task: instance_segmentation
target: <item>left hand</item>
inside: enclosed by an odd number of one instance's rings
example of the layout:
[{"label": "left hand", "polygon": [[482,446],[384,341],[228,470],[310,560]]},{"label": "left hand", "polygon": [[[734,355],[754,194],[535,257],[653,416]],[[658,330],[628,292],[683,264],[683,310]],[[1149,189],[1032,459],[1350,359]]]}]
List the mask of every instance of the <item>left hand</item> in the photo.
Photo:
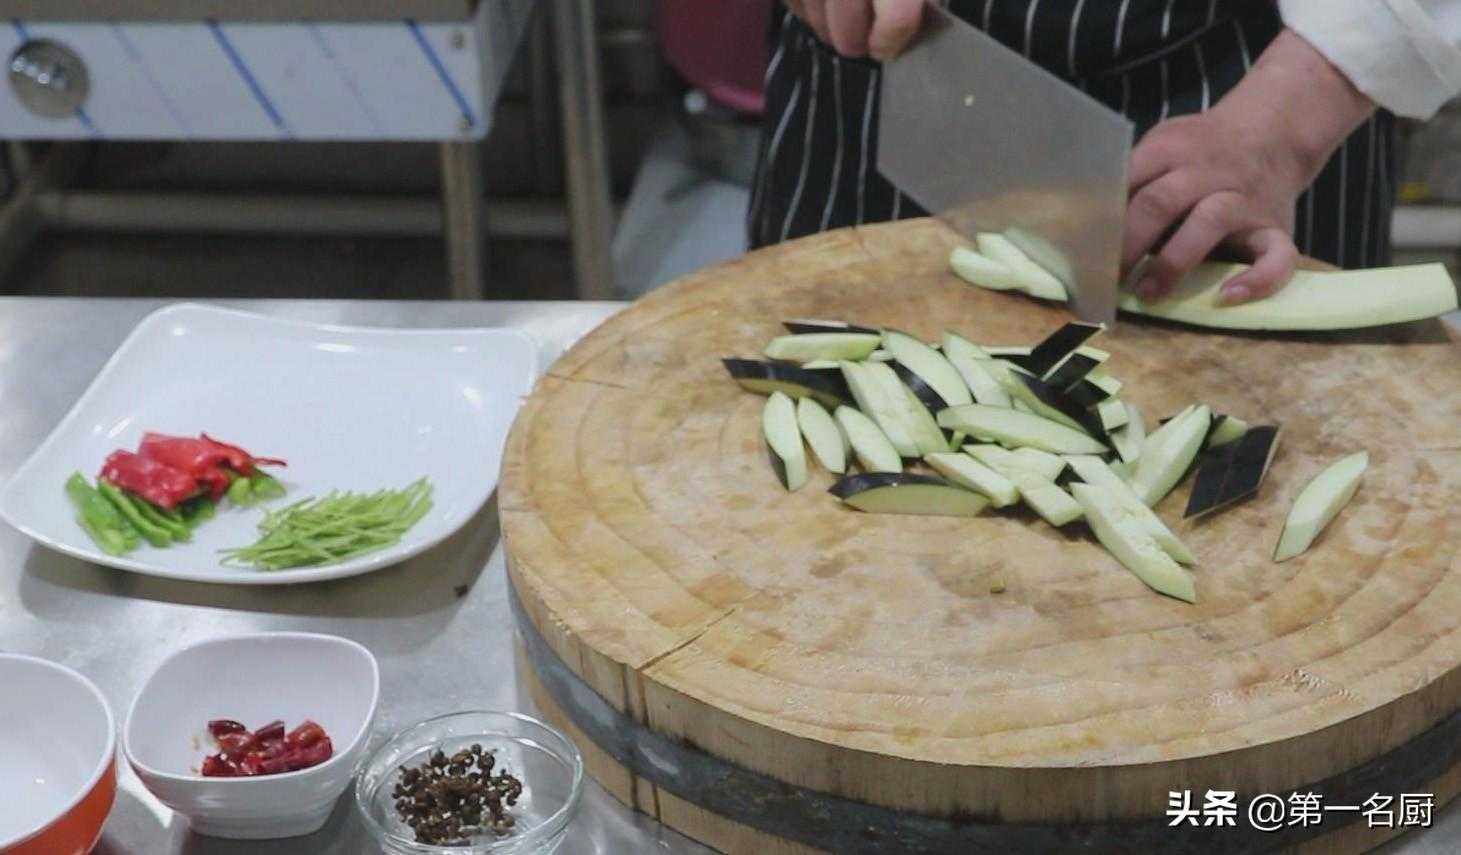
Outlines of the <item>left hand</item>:
[{"label": "left hand", "polygon": [[[1296,201],[1347,135],[1370,115],[1375,106],[1303,39],[1286,29],[1267,49],[1247,77],[1208,111],[1161,122],[1143,137],[1133,152],[1129,182],[1129,201],[1123,245],[1122,270],[1129,270],[1144,254],[1153,253],[1136,293],[1144,300],[1162,296],[1223,243],[1254,259],[1253,267],[1223,284],[1222,301],[1231,304],[1265,297],[1289,281],[1299,255],[1292,237]],[[1158,249],[1155,245],[1175,224],[1175,231]]]}]

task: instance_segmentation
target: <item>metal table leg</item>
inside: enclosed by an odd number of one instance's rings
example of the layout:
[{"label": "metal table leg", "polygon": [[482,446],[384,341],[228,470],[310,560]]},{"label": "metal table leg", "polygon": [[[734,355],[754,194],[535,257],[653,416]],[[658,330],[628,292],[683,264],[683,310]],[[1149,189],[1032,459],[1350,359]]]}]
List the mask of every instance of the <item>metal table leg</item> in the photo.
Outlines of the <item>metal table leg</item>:
[{"label": "metal table leg", "polygon": [[74,144],[55,143],[38,162],[33,162],[26,148],[17,143],[11,143],[11,161],[17,172],[14,192],[0,208],[0,291],[7,290],[8,278],[46,225],[37,202],[42,193],[69,183],[79,171],[85,154],[84,146]]},{"label": "metal table leg", "polygon": [[487,236],[482,158],[479,141],[443,142],[440,146],[444,237],[447,244],[451,298],[456,299],[478,300],[485,298],[485,268],[487,257]]},{"label": "metal table leg", "polygon": [[615,293],[610,245],[614,225],[599,69],[599,57],[593,0],[553,0],[552,7],[557,46],[566,166],[567,194],[577,282],[577,296],[581,299],[614,299]]}]

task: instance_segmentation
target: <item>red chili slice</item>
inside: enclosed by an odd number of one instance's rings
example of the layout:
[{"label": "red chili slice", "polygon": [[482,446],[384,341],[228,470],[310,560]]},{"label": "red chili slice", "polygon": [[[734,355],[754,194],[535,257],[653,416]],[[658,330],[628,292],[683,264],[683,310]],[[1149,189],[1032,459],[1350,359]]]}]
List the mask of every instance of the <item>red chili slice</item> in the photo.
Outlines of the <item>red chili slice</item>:
[{"label": "red chili slice", "polygon": [[306,720],[289,733],[285,740],[286,744],[292,748],[302,748],[311,746],[321,739],[327,738],[324,729],[316,723],[310,720]]},{"label": "red chili slice", "polygon": [[208,729],[211,736],[217,738],[225,734],[234,733],[243,733],[248,731],[247,727],[238,721],[226,719],[217,719],[208,722]]},{"label": "red chili slice", "polygon": [[197,479],[187,472],[149,458],[119,449],[108,456],[98,477],[119,488],[137,495],[151,503],[165,509],[170,509],[197,494],[199,487]]},{"label": "red chili slice", "polygon": [[284,740],[286,733],[284,722],[279,720],[275,720],[254,731],[254,738],[262,743],[266,743],[278,740]]}]

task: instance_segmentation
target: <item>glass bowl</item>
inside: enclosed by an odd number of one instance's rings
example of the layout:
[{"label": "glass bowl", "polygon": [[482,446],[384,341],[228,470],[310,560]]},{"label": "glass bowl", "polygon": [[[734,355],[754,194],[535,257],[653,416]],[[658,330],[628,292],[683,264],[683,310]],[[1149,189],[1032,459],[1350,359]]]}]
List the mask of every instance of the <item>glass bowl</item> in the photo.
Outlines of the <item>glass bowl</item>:
[{"label": "glass bowl", "polygon": [[[397,733],[368,759],[356,783],[355,801],[373,837],[385,852],[400,855],[547,855],[558,848],[582,796],[583,764],[579,750],[568,738],[547,724],[526,715],[507,712],[468,711],[429,719]],[[411,828],[397,817],[392,794],[400,766],[418,767],[438,749],[450,755],[475,743],[496,754],[496,772],[504,769],[521,780],[523,788],[518,802],[507,810],[516,823],[510,832],[500,837],[489,831],[462,845],[430,845],[416,842]]]}]

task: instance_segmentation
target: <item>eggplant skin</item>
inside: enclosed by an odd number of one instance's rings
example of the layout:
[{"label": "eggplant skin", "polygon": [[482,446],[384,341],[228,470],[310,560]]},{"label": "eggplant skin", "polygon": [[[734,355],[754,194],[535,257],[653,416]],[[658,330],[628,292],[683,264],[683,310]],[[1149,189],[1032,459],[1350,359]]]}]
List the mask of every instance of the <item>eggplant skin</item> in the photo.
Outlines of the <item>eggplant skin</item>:
[{"label": "eggplant skin", "polygon": [[880,473],[861,473],[843,477],[829,488],[829,492],[837,498],[842,499],[872,489],[913,484],[946,487],[953,487],[948,481],[935,477],[910,473]]},{"label": "eggplant skin", "polygon": [[871,334],[880,334],[879,330],[846,322],[805,319],[783,321],[783,326],[790,334],[807,334],[831,332],[837,332]]},{"label": "eggplant skin", "polygon": [[1076,404],[1086,407],[1093,407],[1112,396],[1108,392],[1086,378],[1081,378],[1065,390],[1065,394]]},{"label": "eggplant skin", "polygon": [[1081,381],[1093,370],[1102,363],[1081,353],[1071,353],[1057,368],[1053,369],[1045,379],[1046,384],[1053,388],[1061,390],[1067,390]]},{"label": "eggplant skin", "polygon": [[731,358],[721,360],[731,377],[745,389],[761,394],[782,391],[794,398],[809,396],[828,407],[852,403],[854,399],[839,370],[806,369],[792,363]]},{"label": "eggplant skin", "polygon": [[948,408],[949,404],[922,378],[910,369],[895,360],[889,364],[903,383],[932,414]]},{"label": "eggplant skin", "polygon": [[1043,376],[1069,354],[1076,350],[1088,340],[1105,329],[1104,325],[1079,322],[1069,322],[1053,333],[1033,348],[1026,360],[1025,367],[1038,376]]},{"label": "eggplant skin", "polygon": [[1080,404],[1071,395],[1056,390],[1034,376],[1028,375],[1018,375],[1020,379],[1037,399],[1075,421],[1092,436],[1104,442],[1108,441],[1108,434],[1098,415]]}]

